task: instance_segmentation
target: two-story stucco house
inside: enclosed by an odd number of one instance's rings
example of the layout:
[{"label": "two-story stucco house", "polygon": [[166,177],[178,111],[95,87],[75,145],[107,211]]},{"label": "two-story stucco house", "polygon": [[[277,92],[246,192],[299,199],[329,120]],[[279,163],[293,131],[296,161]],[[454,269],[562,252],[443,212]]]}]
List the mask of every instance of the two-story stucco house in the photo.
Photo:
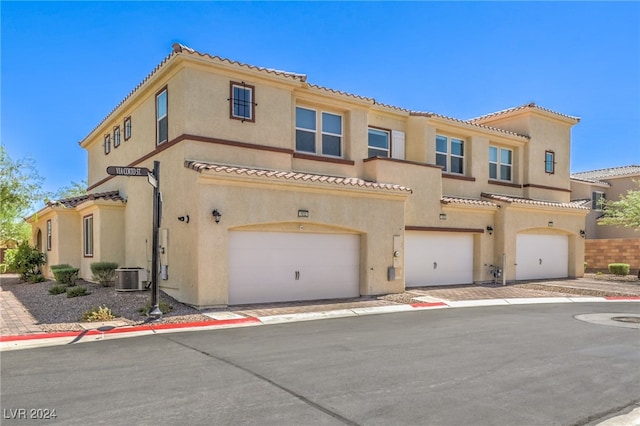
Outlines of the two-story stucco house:
[{"label": "two-story stucco house", "polygon": [[107,166],[153,167],[154,160],[160,162],[160,186],[163,202],[160,238],[161,289],[183,302],[200,307],[261,302],[352,297],[404,291],[406,287],[473,283],[491,280],[489,264],[504,265],[508,281],[583,275],[584,240],[581,235],[589,209],[570,201],[569,155],[571,129],[580,119],[530,104],[467,120],[380,104],[373,99],[310,84],[304,75],[253,66],[210,55],[176,44],[171,52],[80,144],[88,153],[89,196],[53,202],[31,218],[35,237],[46,235],[49,264],[67,263],[81,267],[81,277],[90,278],[89,263],[100,260],[117,261],[121,266],[149,268],[152,249],[152,188],[144,178],[107,175]]},{"label": "two-story stucco house", "polygon": [[639,190],[637,181],[640,181],[640,165],[624,166],[581,172],[571,174],[571,180],[572,198],[577,201],[583,200],[592,208],[586,219],[586,237],[585,260],[590,271],[607,271],[609,263],[629,263],[634,274],[640,266],[638,256],[640,252],[640,231],[620,226],[604,225],[598,223],[598,219],[604,216],[604,205],[601,200],[617,201],[629,191]]}]

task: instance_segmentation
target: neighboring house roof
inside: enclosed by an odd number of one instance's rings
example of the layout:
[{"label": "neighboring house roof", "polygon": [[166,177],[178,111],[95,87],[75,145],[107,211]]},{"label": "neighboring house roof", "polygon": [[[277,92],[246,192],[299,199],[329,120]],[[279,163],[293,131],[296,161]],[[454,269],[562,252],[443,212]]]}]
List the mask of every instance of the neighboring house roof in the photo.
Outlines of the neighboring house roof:
[{"label": "neighboring house roof", "polygon": [[597,183],[607,183],[605,182],[601,182],[603,179],[618,178],[636,175],[640,175],[640,165],[627,165],[629,166],[624,166],[581,172],[571,174],[571,179],[588,182]]},{"label": "neighboring house roof", "polygon": [[92,200],[106,200],[126,202],[120,195],[118,190],[115,191],[104,192],[98,193],[88,194],[76,197],[68,198],[55,201],[47,202],[47,207],[58,207],[73,208],[87,201]]},{"label": "neighboring house roof", "polygon": [[494,207],[498,206],[495,203],[487,201],[476,199],[457,197],[448,196],[444,196],[440,199],[442,204],[460,204],[477,206]]},{"label": "neighboring house roof", "polygon": [[367,181],[358,178],[338,177],[334,176],[287,171],[272,170],[226,165],[195,161],[185,161],[185,167],[189,168],[201,173],[206,170],[210,170],[223,173],[247,176],[273,178],[306,182],[312,182],[373,189],[379,189],[392,191],[409,192],[413,192],[410,188],[395,184],[380,183]]},{"label": "neighboring house roof", "polygon": [[507,115],[516,112],[527,110],[536,110],[552,114],[564,119],[570,120],[576,123],[580,121],[579,117],[572,116],[564,114],[545,108],[539,106],[532,102],[530,103],[515,107],[506,109],[470,119],[468,121],[473,123],[486,120],[495,118],[503,115]]},{"label": "neighboring house roof", "polygon": [[518,197],[498,194],[486,193],[482,192],[481,196],[496,201],[505,202],[511,204],[519,204],[535,206],[542,206],[568,209],[585,210],[589,210],[589,208],[584,206],[582,201],[572,201],[568,203],[548,201],[536,200],[522,197]]}]

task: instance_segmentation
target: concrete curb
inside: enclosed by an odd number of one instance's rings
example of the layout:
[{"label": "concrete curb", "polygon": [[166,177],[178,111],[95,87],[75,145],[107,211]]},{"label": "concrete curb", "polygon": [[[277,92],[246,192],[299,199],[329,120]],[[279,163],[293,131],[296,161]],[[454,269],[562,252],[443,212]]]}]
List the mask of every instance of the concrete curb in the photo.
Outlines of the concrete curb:
[{"label": "concrete curb", "polygon": [[265,316],[237,318],[198,322],[170,324],[147,324],[115,328],[105,332],[95,329],[81,331],[5,336],[0,336],[0,352],[10,350],[69,344],[81,336],[77,343],[82,343],[100,340],[166,333],[217,329],[276,324],[358,316],[440,309],[516,305],[552,303],[621,302],[640,302],[640,297],[553,297],[549,298],[486,299],[463,301],[436,301],[432,298],[420,303],[357,308]]}]

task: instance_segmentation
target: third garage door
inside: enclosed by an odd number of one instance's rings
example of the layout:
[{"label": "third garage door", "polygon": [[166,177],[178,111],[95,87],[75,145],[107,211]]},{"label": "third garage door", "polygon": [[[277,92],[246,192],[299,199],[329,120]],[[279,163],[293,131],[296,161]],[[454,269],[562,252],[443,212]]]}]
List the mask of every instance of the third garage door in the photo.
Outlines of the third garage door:
[{"label": "third garage door", "polygon": [[229,233],[229,304],[240,304],[355,297],[359,297],[359,236],[354,234],[326,234],[267,232],[245,232],[235,231]]},{"label": "third garage door", "polygon": [[405,236],[405,267],[406,287],[413,287],[458,284],[467,284],[473,282],[473,236],[468,234],[445,232],[426,232],[406,231]]},{"label": "third garage door", "polygon": [[556,278],[564,278],[568,276],[568,236],[564,235],[534,234],[518,234],[516,237],[516,280]]}]

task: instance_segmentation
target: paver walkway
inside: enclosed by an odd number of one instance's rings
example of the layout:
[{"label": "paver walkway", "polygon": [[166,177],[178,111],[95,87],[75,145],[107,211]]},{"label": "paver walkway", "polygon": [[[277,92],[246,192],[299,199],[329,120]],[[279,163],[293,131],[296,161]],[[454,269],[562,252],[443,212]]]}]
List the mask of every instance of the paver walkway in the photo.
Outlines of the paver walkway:
[{"label": "paver walkway", "polygon": [[[0,335],[4,336],[9,335],[23,335],[35,333],[42,333],[43,329],[38,326],[35,319],[24,307],[11,291],[3,291],[0,280]],[[11,279],[2,277],[2,280]]]}]

